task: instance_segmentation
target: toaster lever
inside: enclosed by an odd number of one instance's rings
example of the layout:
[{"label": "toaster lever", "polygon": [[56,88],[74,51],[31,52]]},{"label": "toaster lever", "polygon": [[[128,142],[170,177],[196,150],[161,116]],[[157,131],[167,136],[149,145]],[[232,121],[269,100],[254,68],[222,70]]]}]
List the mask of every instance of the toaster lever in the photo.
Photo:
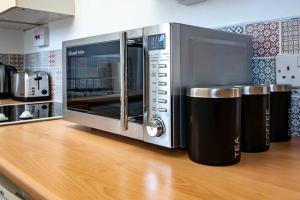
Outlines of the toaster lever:
[{"label": "toaster lever", "polygon": [[34,80],[38,81],[38,90],[40,90],[40,80],[42,80],[42,77],[41,77],[37,75],[36,79],[35,77]]}]

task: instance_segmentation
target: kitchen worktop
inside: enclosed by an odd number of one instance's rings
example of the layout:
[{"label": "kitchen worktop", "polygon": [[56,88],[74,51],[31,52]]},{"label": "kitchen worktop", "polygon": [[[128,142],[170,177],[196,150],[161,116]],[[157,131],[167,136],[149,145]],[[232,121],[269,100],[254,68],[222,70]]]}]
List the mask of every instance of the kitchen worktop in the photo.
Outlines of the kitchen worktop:
[{"label": "kitchen worktop", "polygon": [[189,160],[186,152],[182,150],[171,150],[127,138],[109,134],[73,124],[62,120],[56,120],[27,124],[22,124],[4,127],[0,127],[0,172],[7,177],[35,199],[41,200],[46,199],[52,200],[61,199],[65,200],[128,199],[228,199],[299,199],[300,195],[300,138],[295,138],[289,143],[272,143],[270,151],[264,153],[242,154],[242,159],[239,164],[226,167],[213,167],[196,164]]},{"label": "kitchen worktop", "polygon": [[27,102],[21,101],[10,99],[0,99],[0,106],[11,105],[18,105],[27,104],[32,103],[30,104],[35,103],[41,103],[48,102],[52,102],[52,100],[46,101],[35,101]]},{"label": "kitchen worktop", "polygon": [[0,105],[5,105],[9,104],[7,105],[16,104],[22,104],[23,103],[24,105],[24,102],[20,101],[18,101],[11,99],[0,99]]}]

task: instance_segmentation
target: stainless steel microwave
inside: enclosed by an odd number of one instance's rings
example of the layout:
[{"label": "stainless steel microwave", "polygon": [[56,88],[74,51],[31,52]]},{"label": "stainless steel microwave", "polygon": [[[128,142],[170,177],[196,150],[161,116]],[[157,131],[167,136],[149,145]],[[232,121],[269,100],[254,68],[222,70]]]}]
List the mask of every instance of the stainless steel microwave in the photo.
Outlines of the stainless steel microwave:
[{"label": "stainless steel microwave", "polygon": [[167,23],[159,25],[68,41],[63,42],[64,88],[64,116],[67,120],[101,130],[129,137],[170,148],[185,147],[186,134],[185,121],[185,88],[190,87],[212,85],[241,84],[251,82],[251,40],[249,36],[241,35],[176,23]]}]

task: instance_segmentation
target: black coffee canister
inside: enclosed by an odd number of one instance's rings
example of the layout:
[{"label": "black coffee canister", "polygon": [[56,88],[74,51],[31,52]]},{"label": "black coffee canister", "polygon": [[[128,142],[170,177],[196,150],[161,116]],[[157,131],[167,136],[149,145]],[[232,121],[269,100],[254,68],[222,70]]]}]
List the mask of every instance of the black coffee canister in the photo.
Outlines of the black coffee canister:
[{"label": "black coffee canister", "polygon": [[270,87],[266,85],[250,85],[248,86],[236,86],[241,89],[242,97],[242,115],[241,119],[242,123],[241,130],[241,150],[244,152],[261,152],[269,150],[270,136]]},{"label": "black coffee canister", "polygon": [[187,107],[188,125],[187,123],[188,131],[188,150],[190,159],[198,163],[217,166],[230,165],[240,162],[240,152],[241,114],[241,96],[239,88],[215,87],[208,87],[206,88],[191,88],[187,90]]},{"label": "black coffee canister", "polygon": [[270,118],[270,141],[273,142],[283,142],[288,141],[291,139],[290,132],[290,128],[289,124],[290,118],[291,102],[291,98],[292,86],[290,85],[270,85]]}]

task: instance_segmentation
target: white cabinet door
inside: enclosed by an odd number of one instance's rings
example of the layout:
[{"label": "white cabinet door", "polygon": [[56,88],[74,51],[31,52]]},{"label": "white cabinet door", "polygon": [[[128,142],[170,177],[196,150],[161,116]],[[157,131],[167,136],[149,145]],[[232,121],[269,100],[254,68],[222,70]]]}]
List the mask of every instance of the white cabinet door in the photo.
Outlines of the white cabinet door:
[{"label": "white cabinet door", "polygon": [[26,8],[36,10],[42,11],[51,12],[69,15],[74,15],[75,13],[75,1],[73,0],[29,0],[18,0],[17,2],[17,6],[22,8]]}]

